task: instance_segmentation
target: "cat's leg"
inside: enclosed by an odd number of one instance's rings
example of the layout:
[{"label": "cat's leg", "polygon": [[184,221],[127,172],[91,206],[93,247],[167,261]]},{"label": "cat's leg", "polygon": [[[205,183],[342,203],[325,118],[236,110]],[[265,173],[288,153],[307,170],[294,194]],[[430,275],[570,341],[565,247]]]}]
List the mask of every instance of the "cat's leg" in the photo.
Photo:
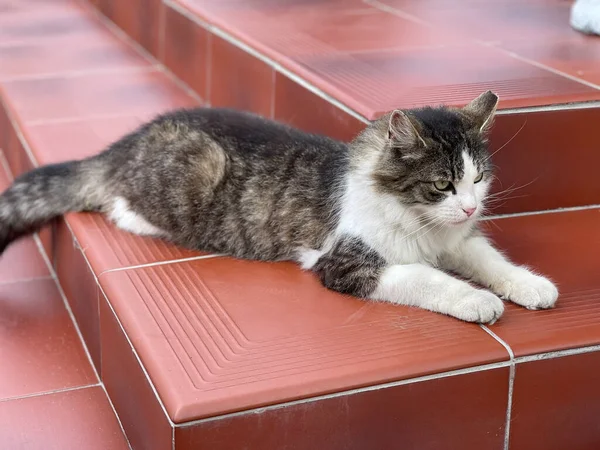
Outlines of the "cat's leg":
[{"label": "cat's leg", "polygon": [[114,197],[108,211],[109,218],[121,229],[141,236],[166,237],[167,233],[147,221],[143,216],[132,210],[126,199],[122,197]]},{"label": "cat's leg", "polygon": [[546,309],[554,306],[558,297],[558,290],[552,282],[545,278],[535,274],[523,267],[512,264],[500,252],[496,250],[484,236],[476,235],[465,240],[454,253],[443,256],[441,263],[444,269],[453,271],[484,286],[488,287],[496,294],[503,298],[530,309]]},{"label": "cat's leg", "polygon": [[337,241],[331,250],[321,256],[311,268],[318,275],[325,286],[339,292],[363,298],[417,307],[452,316],[469,322],[492,323],[502,315],[504,308],[503,301],[488,291],[476,289],[468,284],[434,268],[420,264],[398,265],[388,265],[382,257],[357,238],[346,237]]}]

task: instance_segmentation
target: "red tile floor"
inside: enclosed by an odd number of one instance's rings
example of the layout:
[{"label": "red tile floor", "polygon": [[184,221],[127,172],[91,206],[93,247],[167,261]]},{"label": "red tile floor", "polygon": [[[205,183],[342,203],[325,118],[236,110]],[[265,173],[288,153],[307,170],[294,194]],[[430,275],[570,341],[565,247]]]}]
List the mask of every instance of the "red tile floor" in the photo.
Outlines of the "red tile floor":
[{"label": "red tile floor", "polygon": [[483,226],[512,258],[553,276],[561,288],[560,304],[554,311],[531,312],[509,305],[505,316],[492,327],[480,327],[415,309],[366,303],[329,292],[292,264],[263,264],[186,251],[156,240],[130,236],[94,214],[73,214],[10,249],[0,261],[0,448],[205,449],[527,449],[600,449],[598,369],[600,365],[600,283],[595,265],[600,248],[600,195],[595,182],[599,160],[594,131],[600,121],[600,40],[577,34],[568,27],[568,0],[419,0],[89,0],[0,0],[0,146],[2,153],[1,189],[14,176],[41,164],[89,156],[157,112],[205,103],[251,110],[313,131],[348,140],[369,120],[389,108],[441,102],[459,105],[487,88],[499,92],[503,102],[491,139],[499,180],[496,191],[507,189]]}]

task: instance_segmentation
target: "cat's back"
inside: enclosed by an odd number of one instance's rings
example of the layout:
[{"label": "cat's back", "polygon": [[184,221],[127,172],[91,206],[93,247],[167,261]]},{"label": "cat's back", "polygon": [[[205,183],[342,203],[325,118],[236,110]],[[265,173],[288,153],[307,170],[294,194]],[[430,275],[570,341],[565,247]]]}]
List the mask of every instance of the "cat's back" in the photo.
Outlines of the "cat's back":
[{"label": "cat's back", "polygon": [[227,152],[247,157],[266,157],[282,155],[290,151],[311,153],[333,151],[332,156],[336,153],[345,152],[347,145],[324,136],[308,133],[279,122],[274,121],[252,113],[224,108],[198,108],[176,111],[157,120],[167,120],[186,125],[191,129],[205,133],[212,139],[224,148]]}]

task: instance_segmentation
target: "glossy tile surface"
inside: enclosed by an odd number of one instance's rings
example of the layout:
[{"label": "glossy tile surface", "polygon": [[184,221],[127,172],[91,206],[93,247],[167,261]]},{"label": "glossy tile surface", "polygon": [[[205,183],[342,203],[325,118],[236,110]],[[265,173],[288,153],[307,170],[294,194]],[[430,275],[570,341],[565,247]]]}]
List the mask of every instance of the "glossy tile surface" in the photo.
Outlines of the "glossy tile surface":
[{"label": "glossy tile surface", "polygon": [[508,359],[506,351],[479,327],[412,308],[370,303],[336,294],[323,288],[313,275],[302,271],[293,264],[270,264],[214,258],[190,262],[108,273],[101,276],[99,281],[151,376],[172,419],[179,422],[369,385]]},{"label": "glossy tile surface", "polygon": [[53,280],[48,279],[18,282],[0,284],[0,362],[0,399],[21,396],[96,383],[97,381],[77,334]]},{"label": "glossy tile surface", "polygon": [[160,38],[159,27],[161,19],[162,9],[162,0],[129,0],[125,2],[118,0],[98,0],[97,6],[99,10],[149,52],[157,57],[160,49]]},{"label": "glossy tile surface", "polygon": [[[31,237],[26,237],[15,242],[7,248],[0,259],[0,284],[8,282],[21,281],[38,278],[49,277],[50,273],[45,261],[40,253],[35,240]],[[10,185],[12,176],[4,167],[0,166],[0,192],[4,191]]]},{"label": "glossy tile surface", "polygon": [[203,99],[207,100],[209,91],[210,51],[210,33],[185,16],[169,6],[165,6],[164,41],[163,62],[176,76],[190,87]]},{"label": "glossy tile surface", "polygon": [[212,106],[219,107],[229,107],[254,112],[266,117],[272,117],[275,72],[272,68],[262,61],[216,36],[212,36],[210,42],[210,76],[209,99]]},{"label": "glossy tile surface", "polygon": [[595,182],[597,164],[600,164],[597,142],[590,138],[590,132],[600,120],[600,108],[531,112],[497,115],[491,132],[489,148],[496,171],[497,181],[494,188],[493,197],[488,203],[491,213],[498,214],[542,210],[594,204],[600,204],[600,192]]},{"label": "glossy tile surface", "polygon": [[231,1],[177,0],[182,9],[222,28],[244,43],[274,60],[368,118],[372,118],[390,109],[440,103],[463,104],[484,90],[491,89],[500,94],[502,108],[543,105],[600,99],[599,88],[585,83],[597,81],[597,40],[583,38],[569,26],[569,2],[517,2],[510,0],[495,2],[398,1],[370,2],[329,0],[322,2],[287,1],[283,3],[267,0],[247,2]]},{"label": "glossy tile surface", "polygon": [[172,431],[167,418],[156,398],[150,385],[105,297],[101,295],[99,302],[100,310],[102,345],[102,368],[101,377],[118,414],[132,447],[147,450],[162,450],[171,448],[172,438]]},{"label": "glossy tile surface", "polygon": [[105,271],[146,264],[199,257],[208,254],[204,252],[191,251],[156,238],[137,236],[121,230],[98,214],[87,214],[88,222],[84,229],[75,234],[86,246],[85,254],[89,261],[95,274],[98,276]]},{"label": "glossy tile surface", "polygon": [[99,290],[95,278],[84,257],[79,243],[74,237],[65,220],[59,220],[56,225],[53,243],[54,251],[54,260],[55,270],[62,288],[68,301],[83,338],[97,371],[100,371],[100,337],[98,303]]},{"label": "glossy tile surface", "polygon": [[[116,114],[140,116],[147,120],[160,112],[179,107],[193,106],[197,103],[163,73],[156,71],[142,71],[116,74],[100,74],[96,73],[67,78],[60,77],[6,82],[3,86],[5,94],[9,99],[13,108],[24,123],[76,118],[79,120],[96,116]],[[62,99],[57,103],[56,98]]]},{"label": "glossy tile surface", "polygon": [[[38,165],[50,164],[89,157],[99,153],[112,143],[138,127],[144,122],[144,118],[134,115],[124,115],[116,117],[97,117],[64,122],[50,120],[49,122],[27,127],[24,131]],[[68,136],[68,140],[64,138]]]},{"label": "glossy tile surface", "polygon": [[278,72],[275,79],[275,95],[274,118],[278,120],[308,132],[325,135],[345,141],[350,141],[366,126],[363,122],[351,116],[326,100],[312,94],[304,87]]},{"label": "glossy tile surface", "polygon": [[557,350],[600,344],[600,280],[597,275],[598,260],[597,256],[600,249],[600,209],[592,209],[581,211],[525,216],[494,221],[497,226],[490,225],[489,230],[497,244],[516,262],[525,264],[557,281],[561,294],[556,308],[548,311],[530,311],[508,303],[504,316],[490,328],[511,346],[516,356],[520,356]]},{"label": "glossy tile surface", "polygon": [[[337,450],[389,449],[394,448],[427,450],[450,449],[479,450],[503,450],[505,416],[508,385],[508,367],[465,375],[455,376],[385,388],[288,406],[282,408],[250,413],[208,422],[177,428],[175,433],[176,449],[218,448],[222,450],[235,450],[241,448],[307,450],[318,448]],[[276,432],[284,428],[286,433]]]},{"label": "glossy tile surface", "polygon": [[[69,74],[81,71],[106,70],[115,71],[149,67],[150,63],[134,50],[123,46],[116,38],[106,31],[104,36],[96,36],[92,39],[71,39],[58,43],[51,39],[34,42],[16,43],[12,45],[0,46],[0,81],[29,77],[42,77],[50,75]],[[61,52],[54,52],[58,44]]]},{"label": "glossy tile surface", "polygon": [[600,388],[597,382],[597,375],[600,369],[600,352],[589,353],[517,364],[512,411],[510,448],[514,450],[557,450],[570,449],[593,450],[597,448],[600,441],[600,429],[597,424],[597,418],[600,413]]},{"label": "glossy tile surface", "polygon": [[103,390],[99,386],[84,389],[4,402],[0,402],[0,441],[2,446],[7,449],[48,450],[77,450],[81,449],[98,450],[127,450],[129,447],[124,437],[117,420]]}]

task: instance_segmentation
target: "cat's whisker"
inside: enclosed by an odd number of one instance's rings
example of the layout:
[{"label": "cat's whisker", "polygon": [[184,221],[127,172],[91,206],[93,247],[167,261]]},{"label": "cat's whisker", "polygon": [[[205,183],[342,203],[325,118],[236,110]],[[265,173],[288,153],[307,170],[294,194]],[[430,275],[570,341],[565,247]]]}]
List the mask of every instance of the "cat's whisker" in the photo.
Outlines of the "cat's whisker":
[{"label": "cat's whisker", "polygon": [[496,154],[504,148],[514,140],[518,134],[522,131],[525,126],[527,122],[527,118],[525,118],[525,120],[522,125],[512,137],[504,144],[499,148],[489,155],[484,161],[486,161],[486,162],[490,159]]}]

